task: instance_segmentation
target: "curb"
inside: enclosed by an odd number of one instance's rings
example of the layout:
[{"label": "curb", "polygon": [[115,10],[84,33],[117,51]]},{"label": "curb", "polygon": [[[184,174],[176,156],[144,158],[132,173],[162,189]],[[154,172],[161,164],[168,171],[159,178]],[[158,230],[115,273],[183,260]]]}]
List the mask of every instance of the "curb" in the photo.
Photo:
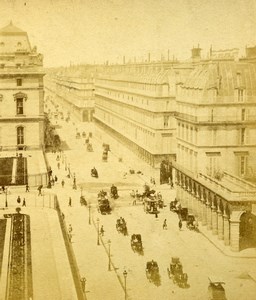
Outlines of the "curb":
[{"label": "curb", "polygon": [[256,256],[241,256],[229,254],[225,252],[225,249],[224,251],[215,243],[204,233],[199,229],[199,233],[201,234],[212,244],[224,255],[228,257],[234,258],[249,259],[256,259]]}]

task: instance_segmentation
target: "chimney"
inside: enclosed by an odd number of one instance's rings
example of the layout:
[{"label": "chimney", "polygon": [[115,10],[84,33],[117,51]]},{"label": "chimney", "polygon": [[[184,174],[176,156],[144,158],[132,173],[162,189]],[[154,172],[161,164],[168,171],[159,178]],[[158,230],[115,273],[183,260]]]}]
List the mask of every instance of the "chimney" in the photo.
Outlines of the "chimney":
[{"label": "chimney", "polygon": [[255,58],[256,56],[256,46],[252,47],[247,47],[246,45],[246,58]]},{"label": "chimney", "polygon": [[123,63],[125,66],[125,56],[123,56]]},{"label": "chimney", "polygon": [[201,48],[199,47],[199,43],[197,48],[192,47],[194,48],[191,49],[192,55],[192,59],[196,59],[201,58]]},{"label": "chimney", "polygon": [[148,62],[150,62],[150,53],[148,53]]}]

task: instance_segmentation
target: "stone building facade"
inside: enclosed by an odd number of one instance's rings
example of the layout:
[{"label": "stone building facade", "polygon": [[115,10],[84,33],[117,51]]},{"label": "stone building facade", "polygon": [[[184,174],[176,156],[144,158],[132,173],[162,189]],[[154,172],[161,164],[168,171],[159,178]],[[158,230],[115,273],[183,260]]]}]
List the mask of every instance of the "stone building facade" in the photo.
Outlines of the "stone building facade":
[{"label": "stone building facade", "polygon": [[95,78],[94,69],[88,68],[84,71],[84,70],[77,68],[69,70],[69,72],[60,71],[52,73],[47,74],[45,79],[45,83],[47,94],[54,102],[57,102],[65,108],[68,112],[68,114],[73,116],[77,121],[88,122],[92,122],[93,118],[94,110],[94,82]]},{"label": "stone building facade", "polygon": [[44,91],[43,76],[45,75],[42,68],[43,64],[43,56],[37,52],[36,47],[31,48],[27,33],[16,27],[11,23],[0,30],[0,142],[1,150],[7,150],[40,149],[44,143],[44,109],[43,105]]},{"label": "stone building facade", "polygon": [[174,113],[175,115],[175,97],[170,93],[169,84],[169,77],[168,70],[161,68],[154,69],[136,65],[132,67],[128,65],[123,70],[118,67],[109,67],[96,79],[95,88],[95,118],[96,128],[101,127],[106,132],[111,135],[151,165],[155,167],[159,166],[161,161],[166,158],[170,160],[175,159],[176,148],[175,135],[176,127]]},{"label": "stone building facade", "polygon": [[177,160],[174,166],[176,170],[177,197],[183,205],[188,207],[190,211],[198,216],[199,220],[220,239],[234,251],[238,251],[248,247],[256,247],[256,218],[252,211],[255,204],[256,186],[243,179],[255,178],[256,166],[256,141],[254,137],[256,133],[256,64],[245,62],[227,61],[209,61],[198,64],[185,81],[179,85],[176,98],[177,110]]}]

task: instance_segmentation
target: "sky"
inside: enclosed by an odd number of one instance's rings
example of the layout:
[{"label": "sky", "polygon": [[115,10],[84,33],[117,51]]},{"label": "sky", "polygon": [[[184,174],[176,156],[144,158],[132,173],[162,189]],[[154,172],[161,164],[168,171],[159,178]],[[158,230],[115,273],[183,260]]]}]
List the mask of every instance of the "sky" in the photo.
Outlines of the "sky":
[{"label": "sky", "polygon": [[66,66],[70,64],[91,63],[103,63],[107,60],[111,63],[121,63],[124,55],[127,61],[136,59],[138,61],[145,60],[150,52],[152,60],[159,60],[162,54],[166,58],[169,49],[169,58],[175,57],[181,60],[191,58],[191,48],[199,44],[202,49],[202,55],[206,57],[212,44],[213,50],[239,48],[242,54],[246,45],[251,46],[256,45],[256,0],[107,0],[0,0],[0,28],[7,26],[12,19],[13,24],[27,32],[32,46],[37,46],[38,51],[44,55],[44,66],[49,67]]}]

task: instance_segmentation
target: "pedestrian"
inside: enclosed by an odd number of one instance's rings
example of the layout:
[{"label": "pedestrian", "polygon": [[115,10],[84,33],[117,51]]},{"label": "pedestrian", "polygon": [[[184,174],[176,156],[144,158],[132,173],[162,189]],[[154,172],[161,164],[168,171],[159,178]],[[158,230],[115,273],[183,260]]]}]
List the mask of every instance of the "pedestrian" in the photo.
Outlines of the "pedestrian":
[{"label": "pedestrian", "polygon": [[182,228],[182,222],[180,218],[178,225],[179,226],[179,230],[183,229]]},{"label": "pedestrian", "polygon": [[21,205],[26,207],[26,202],[25,198],[23,198],[23,202],[24,203]]},{"label": "pedestrian", "polygon": [[56,175],[55,175],[54,179],[55,181],[56,183],[58,179]]},{"label": "pedestrian", "polygon": [[136,205],[136,196],[133,201],[132,205]]},{"label": "pedestrian", "polygon": [[70,206],[71,208],[72,204],[72,200],[70,196],[69,198],[69,202],[68,206]]},{"label": "pedestrian", "polygon": [[30,185],[26,184],[26,192],[29,192],[30,190],[29,186]]},{"label": "pedestrian", "polygon": [[59,170],[60,168],[60,163],[58,161],[57,166]]},{"label": "pedestrian", "polygon": [[41,184],[38,188],[39,194],[38,192],[38,196],[41,195],[42,197],[42,186]]},{"label": "pedestrian", "polygon": [[19,195],[17,198],[17,203],[19,204],[21,201],[21,199]]},{"label": "pedestrian", "polygon": [[104,236],[104,232],[105,232],[102,224],[100,231],[100,233],[103,237]]},{"label": "pedestrian", "polygon": [[64,187],[65,181],[63,179],[61,183],[62,187]]},{"label": "pedestrian", "polygon": [[165,218],[163,225],[163,229],[166,230],[167,228],[167,220]]}]

